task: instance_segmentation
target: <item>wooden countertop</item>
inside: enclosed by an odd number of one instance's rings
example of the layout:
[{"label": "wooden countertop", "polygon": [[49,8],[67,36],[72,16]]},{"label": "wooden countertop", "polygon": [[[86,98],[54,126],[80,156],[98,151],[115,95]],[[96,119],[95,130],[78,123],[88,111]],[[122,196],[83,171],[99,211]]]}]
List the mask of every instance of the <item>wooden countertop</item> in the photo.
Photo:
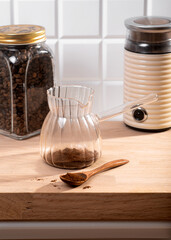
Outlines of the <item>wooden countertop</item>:
[{"label": "wooden countertop", "polygon": [[91,178],[88,182],[81,186],[76,188],[72,188],[60,181],[59,175],[67,172],[66,170],[54,168],[48,165],[41,160],[39,153],[39,136],[23,141],[17,141],[1,135],[0,138],[0,220],[171,220],[171,130],[158,133],[151,133],[136,131],[127,127],[121,122],[103,122],[101,126],[103,141],[103,157],[92,166],[86,169],[91,169],[111,160],[123,158],[130,160],[129,163],[121,167],[104,172]]}]

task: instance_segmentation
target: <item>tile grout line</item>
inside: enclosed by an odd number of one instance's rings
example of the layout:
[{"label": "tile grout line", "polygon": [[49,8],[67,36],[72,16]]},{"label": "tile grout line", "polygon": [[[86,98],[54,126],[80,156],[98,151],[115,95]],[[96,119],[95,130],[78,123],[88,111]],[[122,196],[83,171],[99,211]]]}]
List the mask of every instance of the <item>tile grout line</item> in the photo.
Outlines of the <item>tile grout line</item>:
[{"label": "tile grout line", "polygon": [[14,0],[10,0],[10,22],[12,26],[14,23]]},{"label": "tile grout line", "polygon": [[13,20],[13,24],[19,24],[17,16],[18,16],[19,12],[18,13],[19,8],[18,4],[18,0],[12,0],[12,10]]},{"label": "tile grout line", "polygon": [[57,79],[56,80],[56,84],[62,84],[62,72],[60,71],[63,71],[63,62],[62,64],[63,59],[61,53],[62,55],[61,50],[61,46],[60,35],[61,27],[60,22],[61,24],[60,19],[61,14],[60,10],[61,6],[61,1],[59,0],[57,0],[57,23],[58,33],[57,37],[58,39],[57,54],[58,52],[57,57],[57,63],[55,63],[59,66],[56,67],[57,74],[56,72]]},{"label": "tile grout line", "polygon": [[55,20],[55,38],[57,39],[59,35],[58,30],[59,32],[58,25],[58,0],[55,0],[55,17],[54,22]]},{"label": "tile grout line", "polygon": [[147,10],[148,0],[144,0],[144,11],[143,15],[146,16],[147,16]]},{"label": "tile grout line", "polygon": [[55,73],[54,84],[57,85],[59,81],[60,84],[59,70],[60,72],[60,66],[59,51],[59,0],[55,0],[55,33],[57,41],[57,46],[55,46]]},{"label": "tile grout line", "polygon": [[146,0],[146,16],[151,16],[152,14],[152,1],[150,0]]},{"label": "tile grout line", "polygon": [[103,0],[99,0],[99,41],[100,39],[99,48],[99,73],[100,81],[98,82],[102,82],[103,80]]},{"label": "tile grout line", "polygon": [[[102,39],[101,48],[101,79],[102,77],[100,84],[100,96],[101,94],[100,103],[101,107],[102,105],[102,111],[104,108],[104,100],[103,102],[104,98],[104,76],[105,68],[104,70],[105,65],[104,50],[104,28],[105,30],[104,25],[104,3],[105,5],[104,1],[106,0],[101,0],[100,19],[101,17],[101,41]],[[100,107],[99,108],[100,110]]]}]

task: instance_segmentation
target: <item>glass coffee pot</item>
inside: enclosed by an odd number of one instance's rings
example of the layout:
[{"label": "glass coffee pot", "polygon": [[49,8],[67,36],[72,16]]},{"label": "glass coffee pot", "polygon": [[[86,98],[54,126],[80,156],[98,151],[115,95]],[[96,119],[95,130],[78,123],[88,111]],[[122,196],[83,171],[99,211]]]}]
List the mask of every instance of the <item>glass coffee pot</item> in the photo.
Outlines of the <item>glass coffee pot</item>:
[{"label": "glass coffee pot", "polygon": [[150,94],[140,99],[126,103],[122,105],[104,112],[98,115],[91,112],[91,109],[93,100],[94,90],[85,86],[69,85],[62,85],[51,88],[47,90],[48,102],[50,110],[44,122],[42,127],[40,140],[41,156],[47,163],[58,168],[75,169],[79,169],[90,166],[92,164],[101,156],[101,138],[99,126],[99,122],[106,120],[123,113],[130,111],[139,107],[157,100],[157,94]]}]

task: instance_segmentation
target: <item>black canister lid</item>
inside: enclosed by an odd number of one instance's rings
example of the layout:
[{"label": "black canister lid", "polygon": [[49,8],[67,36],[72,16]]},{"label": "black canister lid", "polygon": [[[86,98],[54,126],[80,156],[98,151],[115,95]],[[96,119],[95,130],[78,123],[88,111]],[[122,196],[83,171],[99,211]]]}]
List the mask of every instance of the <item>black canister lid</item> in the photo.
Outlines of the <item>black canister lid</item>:
[{"label": "black canister lid", "polygon": [[127,28],[127,34],[125,48],[130,51],[141,53],[167,53],[171,52],[171,18],[169,17],[147,16],[149,17],[146,16],[142,17],[136,17],[125,20],[125,25]]}]

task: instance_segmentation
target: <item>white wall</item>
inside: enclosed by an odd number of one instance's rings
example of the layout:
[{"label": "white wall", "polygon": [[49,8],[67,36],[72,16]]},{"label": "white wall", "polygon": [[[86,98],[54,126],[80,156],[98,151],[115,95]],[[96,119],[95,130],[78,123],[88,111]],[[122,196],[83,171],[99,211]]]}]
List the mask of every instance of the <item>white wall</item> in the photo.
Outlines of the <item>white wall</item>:
[{"label": "white wall", "polygon": [[47,42],[52,49],[55,55],[56,70],[56,81],[69,84],[72,83],[81,84],[90,86],[96,90],[95,101],[94,107],[96,112],[122,103],[123,93],[123,57],[124,41],[126,30],[124,26],[124,19],[135,16],[146,15],[150,15],[171,16],[171,0],[0,0],[0,25],[15,24],[36,24],[45,26],[48,38]]}]

